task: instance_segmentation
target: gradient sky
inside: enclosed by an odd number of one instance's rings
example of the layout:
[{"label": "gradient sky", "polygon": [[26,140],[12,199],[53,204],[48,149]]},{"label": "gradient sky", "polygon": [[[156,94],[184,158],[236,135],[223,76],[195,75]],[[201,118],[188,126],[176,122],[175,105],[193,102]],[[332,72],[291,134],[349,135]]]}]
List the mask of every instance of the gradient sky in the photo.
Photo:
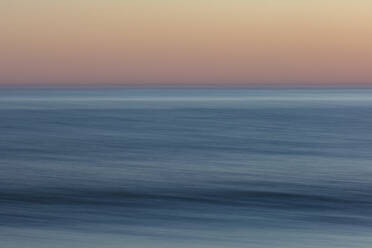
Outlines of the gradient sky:
[{"label": "gradient sky", "polygon": [[20,0],[0,0],[0,85],[21,85],[44,84],[48,85],[113,84],[290,84],[372,83],[372,1],[367,0],[183,0]]}]

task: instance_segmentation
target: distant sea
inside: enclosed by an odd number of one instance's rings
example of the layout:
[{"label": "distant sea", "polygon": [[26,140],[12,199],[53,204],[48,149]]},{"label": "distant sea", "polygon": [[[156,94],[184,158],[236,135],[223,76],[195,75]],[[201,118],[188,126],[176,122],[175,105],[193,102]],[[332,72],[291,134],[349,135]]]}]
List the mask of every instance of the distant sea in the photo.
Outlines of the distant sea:
[{"label": "distant sea", "polygon": [[245,88],[165,89],[39,89],[0,89],[0,248],[7,248],[196,248],[372,248],[372,89],[249,89]]}]

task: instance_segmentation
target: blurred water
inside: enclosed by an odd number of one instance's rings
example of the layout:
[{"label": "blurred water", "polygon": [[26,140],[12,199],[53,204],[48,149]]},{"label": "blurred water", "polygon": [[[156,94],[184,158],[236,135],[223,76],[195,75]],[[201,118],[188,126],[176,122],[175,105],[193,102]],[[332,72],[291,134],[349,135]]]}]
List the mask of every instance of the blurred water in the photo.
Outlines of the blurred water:
[{"label": "blurred water", "polygon": [[0,91],[0,248],[121,247],[273,247],[277,248],[304,247],[372,247],[372,90],[335,89],[321,90],[187,89],[125,89],[67,90],[56,89],[12,90],[8,89]]}]

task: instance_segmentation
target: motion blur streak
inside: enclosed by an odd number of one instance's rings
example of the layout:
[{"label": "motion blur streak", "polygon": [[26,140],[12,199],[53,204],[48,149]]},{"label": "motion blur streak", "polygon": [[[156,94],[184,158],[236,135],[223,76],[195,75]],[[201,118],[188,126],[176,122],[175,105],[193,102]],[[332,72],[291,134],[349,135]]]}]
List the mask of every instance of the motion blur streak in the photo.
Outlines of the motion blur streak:
[{"label": "motion blur streak", "polygon": [[372,90],[333,89],[323,90],[174,89],[61,90],[34,89],[30,90],[2,90],[0,94],[0,247],[11,248],[116,247],[266,247],[287,248],[294,247],[357,248],[372,247]]}]

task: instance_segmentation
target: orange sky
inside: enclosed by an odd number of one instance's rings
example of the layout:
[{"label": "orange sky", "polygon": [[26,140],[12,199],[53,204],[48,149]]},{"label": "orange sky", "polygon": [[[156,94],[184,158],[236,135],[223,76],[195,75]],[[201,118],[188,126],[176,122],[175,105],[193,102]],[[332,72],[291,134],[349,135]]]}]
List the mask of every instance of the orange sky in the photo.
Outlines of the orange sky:
[{"label": "orange sky", "polygon": [[146,0],[1,0],[0,8],[0,85],[40,85],[117,84],[255,84],[261,83],[280,84],[323,84],[372,83],[372,1],[362,0],[317,0],[311,1],[297,0]]}]

